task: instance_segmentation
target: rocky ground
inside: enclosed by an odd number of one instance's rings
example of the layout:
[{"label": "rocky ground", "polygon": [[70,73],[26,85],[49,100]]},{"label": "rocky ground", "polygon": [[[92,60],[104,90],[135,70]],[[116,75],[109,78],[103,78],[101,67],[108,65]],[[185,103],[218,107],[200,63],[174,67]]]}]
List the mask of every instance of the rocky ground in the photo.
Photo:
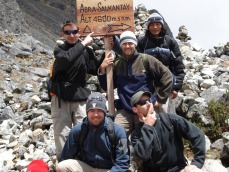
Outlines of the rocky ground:
[{"label": "rocky ground", "polygon": [[31,1],[15,0],[7,1],[9,0],[1,0],[0,5],[0,13],[2,17],[0,17],[0,28],[7,29],[11,32],[15,33],[19,33],[23,32],[34,36],[38,40],[44,43],[54,49],[55,44],[55,40],[59,37],[59,31],[60,26],[63,21],[69,20],[76,21],[76,0],[68,0],[64,1],[60,0],[35,0]]}]

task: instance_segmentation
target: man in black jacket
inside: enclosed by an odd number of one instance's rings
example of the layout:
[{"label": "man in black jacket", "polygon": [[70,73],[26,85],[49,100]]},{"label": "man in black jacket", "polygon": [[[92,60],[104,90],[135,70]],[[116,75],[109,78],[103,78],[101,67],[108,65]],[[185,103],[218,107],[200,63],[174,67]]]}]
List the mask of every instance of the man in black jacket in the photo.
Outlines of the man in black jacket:
[{"label": "man in black jacket", "polygon": [[[132,96],[131,101],[132,108],[139,118],[141,122],[137,128],[132,132],[131,137],[131,143],[133,144],[135,156],[143,161],[143,166],[144,172],[177,172],[183,169],[184,172],[188,172],[193,169],[198,168],[202,168],[205,160],[205,136],[203,132],[198,128],[194,125],[182,117],[175,114],[171,114],[163,113],[156,114],[150,98],[152,94],[149,92],[139,91]],[[183,153],[184,149],[183,138],[189,140],[192,145],[194,154],[194,159],[192,160],[190,165],[188,165]]]},{"label": "man in black jacket", "polygon": [[93,42],[93,38],[90,36],[94,33],[91,33],[81,41],[79,39],[81,32],[75,22],[70,21],[66,21],[63,25],[61,29],[61,34],[65,41],[63,41],[57,45],[54,51],[55,60],[53,66],[52,75],[49,86],[51,93],[51,114],[53,119],[54,131],[54,136],[55,140],[56,148],[57,159],[59,159],[63,147],[70,130],[72,126],[82,121],[83,118],[86,117],[86,113],[85,109],[86,105],[86,101],[91,92],[86,86],[86,77],[87,73],[96,74],[96,67],[94,59],[94,53],[88,46]]},{"label": "man in black jacket", "polygon": [[165,25],[165,23],[161,15],[159,14],[155,11],[155,12],[151,14],[148,18],[146,23],[147,27],[147,29],[144,35],[139,35],[138,40],[138,44],[137,49],[139,52],[149,54],[155,57],[160,61],[166,66],[169,68],[173,75],[173,88],[171,92],[170,96],[166,103],[162,105],[162,108],[159,107],[158,111],[163,112],[161,111],[172,113],[176,113],[175,105],[175,101],[174,100],[177,96],[179,91],[181,90],[185,74],[184,71],[185,66],[184,65],[182,60],[183,60],[178,44],[174,38],[166,34]]}]

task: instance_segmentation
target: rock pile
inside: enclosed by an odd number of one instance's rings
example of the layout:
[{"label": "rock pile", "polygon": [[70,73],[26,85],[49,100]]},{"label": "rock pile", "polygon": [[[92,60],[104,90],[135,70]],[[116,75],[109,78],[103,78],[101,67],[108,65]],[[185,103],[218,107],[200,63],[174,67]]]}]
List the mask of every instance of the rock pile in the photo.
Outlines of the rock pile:
[{"label": "rock pile", "polygon": [[[46,81],[49,75],[49,68],[54,57],[51,49],[39,41],[26,34],[14,34],[6,31],[0,31],[0,123],[0,171],[25,171],[28,164],[34,159],[42,159],[47,162],[51,169],[50,171],[54,171],[54,165],[56,160],[52,121],[50,113],[50,101],[47,92]],[[181,40],[177,40],[184,58],[183,60],[186,67],[186,74],[183,88],[177,99],[177,112],[187,118],[200,118],[203,124],[207,125],[214,123],[213,117],[208,116],[207,109],[209,100],[219,100],[224,97],[229,87],[229,43],[221,44],[210,50],[203,49],[197,45]],[[207,145],[206,143],[207,150],[211,152],[208,156],[203,171],[214,171],[226,172],[227,170],[221,163],[219,158],[229,157],[229,131],[222,134],[222,138],[212,144],[206,135]],[[140,34],[144,33],[145,27],[144,23],[149,14],[144,5],[140,5],[135,11],[135,16],[136,34]],[[104,44],[101,38],[97,37],[92,46],[98,58],[104,51]],[[93,90],[101,91],[96,75],[88,78],[88,87]],[[229,119],[225,119],[225,123],[229,124]],[[220,151],[222,157],[217,157]],[[217,153],[212,153],[213,148]]]}]

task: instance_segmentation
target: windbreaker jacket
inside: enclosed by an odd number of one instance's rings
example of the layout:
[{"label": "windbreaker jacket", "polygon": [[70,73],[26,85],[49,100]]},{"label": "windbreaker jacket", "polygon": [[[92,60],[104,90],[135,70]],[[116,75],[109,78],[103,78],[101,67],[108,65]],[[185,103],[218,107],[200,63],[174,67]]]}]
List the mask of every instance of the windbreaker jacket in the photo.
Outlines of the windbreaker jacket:
[{"label": "windbreaker jacket", "polygon": [[[117,144],[116,149],[116,158],[114,163],[112,163],[111,154],[111,145],[109,139],[108,134],[106,130],[108,123],[107,117],[106,116],[104,122],[97,128],[92,125],[89,126],[88,134],[84,142],[84,153],[85,157],[82,161],[95,168],[110,169],[110,172],[126,172],[129,167],[129,160],[130,160],[126,133],[124,129],[115,123],[114,124],[114,128],[115,136]],[[62,153],[60,161],[77,158],[77,156],[79,149],[79,136],[81,129],[82,122],[73,127],[71,130],[64,147]],[[83,119],[87,121],[87,118]]]},{"label": "windbreaker jacket", "polygon": [[87,99],[90,94],[90,90],[86,86],[86,77],[87,73],[97,74],[96,73],[97,68],[95,63],[93,51],[79,42],[76,45],[70,44],[65,41],[64,44],[60,45],[55,48],[54,53],[55,58],[53,70],[53,75],[51,78],[52,82],[50,91],[56,95],[60,98],[67,101],[82,101]]},{"label": "windbreaker jacket", "polygon": [[174,80],[173,89],[177,91],[181,90],[185,74],[184,71],[185,66],[184,65],[182,60],[183,58],[180,51],[179,46],[175,39],[174,38],[167,35],[163,32],[160,33],[160,37],[156,38],[147,30],[145,34],[146,35],[141,35],[137,38],[138,40],[137,51],[141,53],[144,53],[149,54],[148,50],[158,48],[167,49],[172,53],[166,58],[154,56],[166,66],[170,69],[174,76]]},{"label": "windbreaker jacket", "polygon": [[[156,92],[156,100],[160,103],[164,104],[167,100],[172,88],[172,75],[168,68],[163,65],[162,63],[152,56],[148,55],[139,53],[136,50],[133,57],[128,60],[124,57],[118,57],[118,63],[115,62],[113,75],[114,87],[117,88],[118,95],[122,105],[123,109],[130,113],[133,113],[132,108],[130,102],[131,97],[137,92],[141,90],[144,91],[151,91],[153,95],[152,96],[153,100]],[[105,90],[107,89],[106,80],[106,74],[102,75],[98,75],[101,87]],[[146,69],[143,63],[142,57],[146,55],[149,62],[149,69]]]},{"label": "windbreaker jacket", "polygon": [[144,161],[144,168],[153,168],[157,172],[164,171],[162,170],[156,170],[162,168],[166,171],[173,172],[179,171],[186,166],[186,162],[183,151],[184,151],[183,141],[182,140],[183,138],[190,141],[192,145],[194,154],[194,158],[191,162],[192,165],[196,165],[198,168],[202,168],[205,160],[205,136],[203,132],[193,124],[182,117],[174,114],[168,114],[169,117],[174,128],[174,134],[172,138],[170,136],[170,132],[163,122],[160,119],[160,115],[156,114],[157,120],[154,126],[152,126],[142,123],[135,129],[131,135],[131,142],[134,147],[134,153],[136,156]]}]

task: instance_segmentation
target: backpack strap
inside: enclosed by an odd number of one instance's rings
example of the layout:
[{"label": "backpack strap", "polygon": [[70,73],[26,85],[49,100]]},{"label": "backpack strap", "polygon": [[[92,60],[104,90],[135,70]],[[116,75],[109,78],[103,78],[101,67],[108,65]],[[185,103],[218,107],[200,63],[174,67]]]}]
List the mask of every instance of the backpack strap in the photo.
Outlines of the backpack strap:
[{"label": "backpack strap", "polygon": [[142,54],[142,61],[145,68],[148,74],[149,72],[150,74],[149,69],[149,63],[148,58],[146,54]]},{"label": "backpack strap", "polygon": [[109,139],[111,146],[111,158],[113,163],[115,162],[116,156],[116,144],[117,146],[116,141],[114,128],[114,124],[113,119],[114,121],[113,115],[107,114],[106,116],[108,120],[108,124],[107,129]]},{"label": "backpack strap", "polygon": [[169,140],[170,140],[174,138],[174,128],[168,113],[159,113],[160,118],[163,123],[164,123],[165,127],[169,130],[170,134],[170,136]]},{"label": "backpack strap", "polygon": [[[107,129],[108,136],[111,146],[111,158],[113,163],[115,162],[116,154],[116,141],[114,127],[114,121],[113,123],[114,118],[113,115],[107,114],[106,116],[108,120],[108,124]],[[81,126],[81,129],[79,137],[79,143],[78,150],[79,150],[77,155],[80,160],[82,160],[86,158],[85,156],[84,149],[84,141],[85,141],[89,130],[89,126],[88,121],[84,118],[83,122]]]},{"label": "backpack strap", "polygon": [[120,57],[116,57],[118,58],[115,58],[114,63],[114,70],[115,68],[118,64],[120,60]]},{"label": "backpack strap", "polygon": [[[169,141],[171,144],[175,144],[174,141],[174,128],[168,113],[159,113],[159,116],[162,122],[169,131],[170,135],[169,136]],[[170,163],[173,162],[173,161],[170,157],[168,160],[168,164],[172,164]],[[172,152],[171,154],[172,150],[171,149],[168,151],[171,156]]]},{"label": "backpack strap", "polygon": [[170,51],[171,55],[170,56],[170,61],[169,68],[173,74],[174,72],[174,66],[176,57],[174,53],[169,46],[167,42],[169,42],[165,39],[167,38],[165,35],[164,39],[164,43],[165,41],[166,46]]},{"label": "backpack strap", "polygon": [[[83,120],[82,126],[81,124],[81,129],[79,137],[79,143],[78,150],[79,148],[78,154],[78,158],[81,160],[85,158],[84,150],[84,142],[87,136],[89,129],[89,125],[87,120],[86,119],[85,117]],[[82,158],[83,156],[84,158]]]}]

